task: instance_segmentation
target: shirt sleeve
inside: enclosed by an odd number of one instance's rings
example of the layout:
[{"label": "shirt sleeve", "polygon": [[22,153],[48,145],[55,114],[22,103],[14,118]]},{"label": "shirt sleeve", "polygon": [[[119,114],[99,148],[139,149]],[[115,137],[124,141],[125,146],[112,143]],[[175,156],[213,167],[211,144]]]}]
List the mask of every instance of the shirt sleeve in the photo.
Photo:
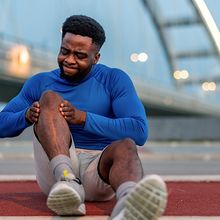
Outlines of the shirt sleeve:
[{"label": "shirt sleeve", "polygon": [[17,136],[26,128],[31,125],[26,121],[25,116],[26,112],[33,102],[34,101],[32,97],[33,93],[33,86],[31,80],[27,80],[19,94],[10,101],[9,102],[4,109],[0,113],[0,138],[9,137],[13,137]]},{"label": "shirt sleeve", "polygon": [[111,106],[114,114],[114,118],[111,118],[89,112],[87,112],[85,125],[84,129],[92,133],[97,134],[109,138],[113,140],[117,140],[129,137],[134,140],[137,145],[142,145],[146,142],[148,134],[148,128],[145,110],[140,100],[137,95],[133,84],[128,75],[121,71],[117,70],[111,77],[109,88],[112,102]]}]

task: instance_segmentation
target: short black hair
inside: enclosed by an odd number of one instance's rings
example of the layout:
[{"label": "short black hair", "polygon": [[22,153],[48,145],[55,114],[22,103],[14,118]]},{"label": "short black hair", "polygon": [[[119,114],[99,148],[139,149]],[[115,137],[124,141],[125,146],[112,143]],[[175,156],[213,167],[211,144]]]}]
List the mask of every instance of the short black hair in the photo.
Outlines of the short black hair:
[{"label": "short black hair", "polygon": [[97,21],[90,17],[83,15],[73,15],[69,17],[68,17],[63,24],[62,29],[62,40],[63,38],[67,32],[78,35],[85,36],[92,38],[92,42],[96,44],[99,48],[100,49],[105,41],[106,37],[105,36],[105,32],[103,28]]}]

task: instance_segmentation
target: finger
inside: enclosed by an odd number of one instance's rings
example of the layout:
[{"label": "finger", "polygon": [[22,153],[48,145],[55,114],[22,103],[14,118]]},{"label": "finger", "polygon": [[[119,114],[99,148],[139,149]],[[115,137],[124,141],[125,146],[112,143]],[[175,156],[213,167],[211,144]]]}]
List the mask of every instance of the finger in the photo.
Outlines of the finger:
[{"label": "finger", "polygon": [[64,116],[68,117],[72,117],[74,115],[73,112],[72,112],[66,111],[68,112],[63,112]]},{"label": "finger", "polygon": [[[69,108],[70,110],[72,106],[68,104],[62,103],[61,104],[59,110],[61,111],[68,111]],[[66,110],[64,110],[64,109],[65,109]]]},{"label": "finger", "polygon": [[74,109],[71,107],[62,107],[61,110],[63,112],[74,112]]},{"label": "finger", "polygon": [[69,105],[71,103],[69,101],[65,100],[62,102],[64,105]]},{"label": "finger", "polygon": [[72,118],[73,117],[68,116],[64,116],[64,117],[67,122],[71,122]]},{"label": "finger", "polygon": [[59,110],[62,115],[63,113],[63,107],[60,107]]},{"label": "finger", "polygon": [[38,113],[40,112],[40,109],[35,107],[32,107],[30,110],[31,112]]},{"label": "finger", "polygon": [[39,117],[39,113],[37,113],[33,112],[32,115],[32,117],[38,118]]},{"label": "finger", "polygon": [[31,110],[35,112],[39,112],[40,110],[40,108],[34,107],[32,107]]},{"label": "finger", "polygon": [[63,107],[68,106],[68,102],[67,101],[63,101],[60,105],[60,107]]},{"label": "finger", "polygon": [[64,112],[60,111],[60,113],[63,115],[61,116],[65,116]]},{"label": "finger", "polygon": [[40,115],[39,113],[32,113],[32,117],[38,120]]},{"label": "finger", "polygon": [[72,108],[73,107],[74,109],[74,106],[68,101],[64,100],[62,103],[62,107],[68,107]]},{"label": "finger", "polygon": [[34,123],[38,121],[38,118],[33,118],[32,121]]},{"label": "finger", "polygon": [[38,108],[40,108],[40,106],[39,102],[34,102],[32,106]]}]

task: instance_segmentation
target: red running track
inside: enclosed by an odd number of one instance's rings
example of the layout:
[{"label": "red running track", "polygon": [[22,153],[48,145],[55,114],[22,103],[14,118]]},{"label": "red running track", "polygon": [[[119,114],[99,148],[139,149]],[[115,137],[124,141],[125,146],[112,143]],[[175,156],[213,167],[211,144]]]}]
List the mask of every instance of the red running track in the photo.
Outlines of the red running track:
[{"label": "red running track", "polygon": [[[164,216],[220,216],[220,182],[193,182],[185,181],[183,182],[167,182],[169,196],[168,197],[168,203]],[[46,196],[42,193],[41,193],[36,181],[4,181],[0,183],[0,216],[50,216],[55,214],[46,207]],[[114,204],[114,200],[107,202],[100,202],[86,203],[87,215],[109,215]]]}]

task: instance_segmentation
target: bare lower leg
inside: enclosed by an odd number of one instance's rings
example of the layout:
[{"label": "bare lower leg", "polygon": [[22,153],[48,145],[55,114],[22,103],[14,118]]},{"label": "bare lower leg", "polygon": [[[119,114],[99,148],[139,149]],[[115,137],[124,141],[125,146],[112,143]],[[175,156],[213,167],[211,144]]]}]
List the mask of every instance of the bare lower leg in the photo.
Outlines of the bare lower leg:
[{"label": "bare lower leg", "polygon": [[65,120],[59,111],[59,106],[63,99],[58,95],[55,93],[51,92],[47,92],[42,95],[42,96],[40,100],[40,116],[38,121],[39,122],[35,124],[35,131],[38,138],[47,155],[50,160],[56,156],[61,154],[69,156],[70,134],[67,122]]},{"label": "bare lower leg", "polygon": [[111,146],[110,146],[104,151],[100,161],[99,167],[99,171],[101,176],[104,180],[106,182],[110,184],[116,192],[117,189],[122,183],[131,181],[134,182],[138,182],[143,176],[143,169],[140,160],[138,156],[136,147],[134,142],[130,139],[127,139],[119,141],[113,142]]},{"label": "bare lower leg", "polygon": [[137,149],[135,143],[130,139],[125,139],[118,141],[114,142],[104,151],[100,160],[99,167],[99,171],[101,176],[105,182],[109,183],[116,192],[116,196],[117,202],[112,212],[110,219],[112,219],[116,216],[119,215],[124,208],[124,206],[126,199],[126,195],[128,195],[135,186],[138,181],[143,177],[143,171],[141,163],[137,153]]}]

